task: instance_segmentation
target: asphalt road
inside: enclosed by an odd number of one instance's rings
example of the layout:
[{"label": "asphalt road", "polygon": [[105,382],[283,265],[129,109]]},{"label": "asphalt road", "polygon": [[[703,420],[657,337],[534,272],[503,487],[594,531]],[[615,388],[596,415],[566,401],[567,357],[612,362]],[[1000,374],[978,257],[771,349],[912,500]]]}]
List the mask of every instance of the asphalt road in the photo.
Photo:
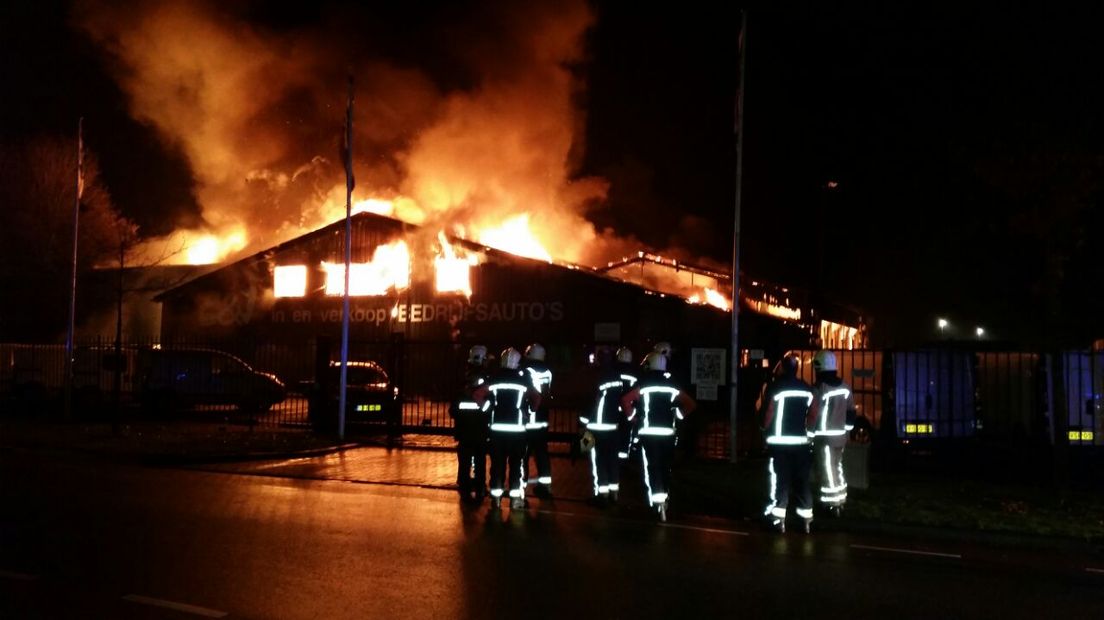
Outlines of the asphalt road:
[{"label": "asphalt road", "polygon": [[1092,556],[1006,550],[832,534],[776,536],[731,522],[674,522],[664,527],[645,519],[621,516],[565,500],[498,515],[461,507],[451,492],[432,488],[279,476],[280,467],[206,470],[153,468],[64,453],[46,455],[7,449],[0,452],[0,618],[488,618],[920,617],[1104,618],[1104,566],[1092,565]]}]

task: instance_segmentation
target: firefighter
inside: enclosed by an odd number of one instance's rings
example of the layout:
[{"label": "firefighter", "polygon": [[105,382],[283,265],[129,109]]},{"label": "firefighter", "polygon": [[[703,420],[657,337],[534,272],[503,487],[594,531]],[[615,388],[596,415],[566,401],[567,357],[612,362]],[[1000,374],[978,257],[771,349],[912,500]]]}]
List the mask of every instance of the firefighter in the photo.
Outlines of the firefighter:
[{"label": "firefighter", "polygon": [[644,479],[649,506],[656,509],[661,521],[666,521],[671,475],[670,469],[674,451],[677,423],[696,408],[696,403],[672,381],[667,370],[667,358],[661,354],[653,351],[645,357],[644,366],[648,372],[621,398],[621,410],[631,419],[641,417],[638,433],[640,441]]},{"label": "firefighter", "polygon": [[[620,346],[615,355],[616,361],[614,365],[620,380],[624,383],[624,387],[626,392],[634,386],[638,379],[639,370],[632,365],[633,354],[630,348]],[[618,432],[619,436],[618,457],[622,460],[628,460],[635,436],[635,425],[629,421],[628,416],[620,415],[618,423],[619,427]]]},{"label": "firefighter", "polygon": [[469,350],[464,379],[458,396],[449,411],[454,423],[454,435],[457,441],[457,456],[458,460],[457,479],[458,490],[463,501],[471,501],[477,504],[481,503],[486,494],[486,459],[488,436],[488,416],[474,400],[472,393],[486,382],[487,374],[485,367],[487,355],[486,346],[476,345]]},{"label": "firefighter", "polygon": [[528,453],[534,457],[537,472],[535,495],[548,500],[552,497],[551,488],[552,481],[550,460],[548,450],[548,432],[549,422],[550,388],[552,380],[552,372],[545,363],[546,352],[542,345],[535,343],[526,348],[523,369],[531,386],[541,395],[539,406],[535,404],[528,414],[526,425],[526,433]]},{"label": "firefighter", "polygon": [[819,501],[832,516],[839,516],[847,499],[847,484],[843,473],[842,455],[855,421],[856,413],[852,391],[849,386],[838,376],[836,355],[829,351],[821,350],[814,355],[813,364],[816,375],[812,416],[814,435],[813,455],[821,478]]},{"label": "firefighter", "polygon": [[618,451],[624,447],[620,432],[621,424],[626,418],[620,412],[621,399],[635,384],[635,377],[624,373],[620,367],[622,363],[631,362],[631,351],[627,360],[623,360],[622,352],[628,350],[623,348],[617,352],[617,362],[610,364],[608,353],[603,359],[594,407],[579,417],[580,425],[594,437],[594,443],[590,453],[594,497],[601,505],[619,500],[619,472]]},{"label": "firefighter", "polygon": [[667,358],[667,360],[669,363],[671,358],[672,352],[672,347],[669,342],[661,341],[654,344],[653,351]]},{"label": "firefighter", "polygon": [[508,489],[511,509],[523,509],[525,505],[526,420],[529,409],[540,407],[540,394],[529,385],[524,372],[518,368],[521,355],[516,349],[506,348],[500,356],[500,368],[488,377],[487,381],[473,392],[473,398],[481,410],[489,412],[489,431],[491,458],[490,492],[492,509],[499,509],[504,489]]},{"label": "firefighter", "polygon": [[813,515],[809,478],[812,461],[810,438],[811,409],[814,397],[812,388],[796,376],[799,360],[793,356],[786,356],[779,363],[774,381],[764,391],[761,401],[761,426],[764,431],[768,450],[769,494],[770,500],[765,511],[768,522],[776,531],[784,532],[788,505],[792,495],[798,517],[803,519],[805,532],[808,534]]}]

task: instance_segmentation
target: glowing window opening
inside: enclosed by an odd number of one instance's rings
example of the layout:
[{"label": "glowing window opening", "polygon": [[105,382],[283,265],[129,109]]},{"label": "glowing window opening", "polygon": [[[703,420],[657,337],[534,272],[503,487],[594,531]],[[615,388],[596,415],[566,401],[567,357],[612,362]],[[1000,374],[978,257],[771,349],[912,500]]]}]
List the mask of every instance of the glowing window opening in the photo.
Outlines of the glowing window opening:
[{"label": "glowing window opening", "polygon": [[273,276],[274,280],[273,286],[274,296],[280,298],[302,297],[306,295],[307,277],[307,267],[303,265],[285,265],[275,267]]}]

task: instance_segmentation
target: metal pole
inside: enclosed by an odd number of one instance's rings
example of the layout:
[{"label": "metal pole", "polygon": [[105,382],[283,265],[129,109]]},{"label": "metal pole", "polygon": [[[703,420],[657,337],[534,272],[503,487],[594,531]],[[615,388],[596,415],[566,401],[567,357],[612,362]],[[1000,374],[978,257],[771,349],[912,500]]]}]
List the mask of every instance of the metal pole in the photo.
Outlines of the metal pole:
[{"label": "metal pole", "polygon": [[736,154],[736,164],[732,266],[732,298],[730,357],[730,394],[729,421],[730,427],[729,440],[730,462],[737,463],[738,389],[737,385],[739,364],[738,324],[740,291],[739,249],[740,245],[742,187],[743,174],[742,169],[742,156],[744,136],[743,125],[743,114],[745,85],[747,9],[741,11],[741,24],[738,42],[739,56],[739,81],[735,112]]},{"label": "metal pole", "polygon": [[124,296],[124,275],[126,243],[124,226],[121,222],[117,224],[119,228],[119,260],[117,284],[116,328],[115,332],[113,378],[113,399],[112,430],[115,435],[119,433],[119,419],[121,415],[121,376],[123,371],[121,350],[123,302]]},{"label": "metal pole", "polygon": [[344,251],[344,278],[341,353],[339,388],[338,439],[343,441],[345,434],[345,424],[347,373],[350,318],[350,297],[349,292],[351,264],[351,196],[355,183],[352,168],[353,83],[353,78],[351,74],[348,79],[348,97],[344,141],[344,152],[347,194]]},{"label": "metal pole", "polygon": [[76,188],[73,215],[73,229],[70,295],[67,325],[65,371],[64,406],[63,412],[65,420],[71,418],[74,360],[75,308],[78,256],[79,208],[83,190],[83,116],[78,119],[78,139],[76,181]]}]

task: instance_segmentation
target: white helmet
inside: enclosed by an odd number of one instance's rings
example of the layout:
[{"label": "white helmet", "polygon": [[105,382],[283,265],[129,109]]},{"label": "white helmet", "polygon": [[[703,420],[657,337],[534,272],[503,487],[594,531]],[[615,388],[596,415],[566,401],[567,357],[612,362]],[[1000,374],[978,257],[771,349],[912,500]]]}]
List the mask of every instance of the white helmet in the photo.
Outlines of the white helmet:
[{"label": "white helmet", "polygon": [[667,371],[667,357],[657,352],[653,351],[644,358],[642,365],[650,370],[659,371]]},{"label": "white helmet", "polygon": [[526,348],[525,353],[526,359],[541,361],[544,361],[546,356],[545,348],[538,343],[533,343]]},{"label": "white helmet", "polygon": [[631,363],[633,356],[631,349],[627,347],[620,347],[616,352],[616,358],[618,362],[627,363]]},{"label": "white helmet", "polygon": [[476,345],[469,348],[468,359],[468,364],[475,365],[482,365],[486,362],[487,354],[487,348],[482,345]]},{"label": "white helmet", "polygon": [[837,371],[837,363],[835,354],[829,351],[821,350],[816,353],[813,359],[813,367],[816,372]]},{"label": "white helmet", "polygon": [[517,369],[522,355],[515,349],[510,346],[502,351],[500,358],[500,366],[503,368],[512,370]]},{"label": "white helmet", "polygon": [[672,348],[669,342],[662,341],[655,344],[653,351],[662,355],[669,358],[671,356]]}]

